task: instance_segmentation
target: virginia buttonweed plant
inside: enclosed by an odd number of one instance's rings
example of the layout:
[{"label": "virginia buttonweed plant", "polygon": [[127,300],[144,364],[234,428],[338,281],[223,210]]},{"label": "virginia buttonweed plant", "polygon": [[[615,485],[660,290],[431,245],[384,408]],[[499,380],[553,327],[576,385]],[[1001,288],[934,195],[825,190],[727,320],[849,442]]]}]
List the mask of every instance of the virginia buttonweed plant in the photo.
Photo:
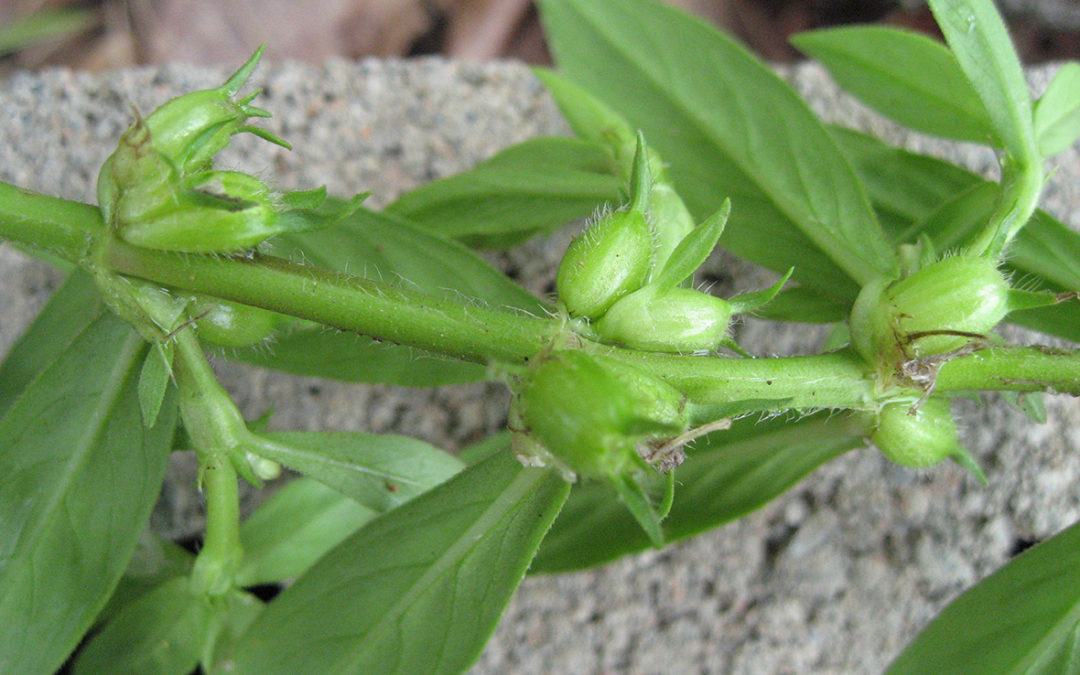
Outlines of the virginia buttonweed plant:
[{"label": "virginia buttonweed plant", "polygon": [[[457,673],[474,662],[525,571],[571,571],[697,533],[754,510],[833,457],[870,441],[895,463],[924,468],[950,458],[987,480],[958,440],[950,399],[997,389],[1037,409],[1041,392],[1080,395],[1080,355],[1073,349],[1011,346],[994,332],[1003,319],[1069,341],[1080,341],[1080,237],[1037,208],[1048,157],[1072,145],[1080,133],[1080,68],[1069,63],[1034,102],[1005,29],[990,0],[931,0],[947,44],[886,28],[848,28],[800,34],[794,43],[822,62],[847,90],[886,115],[921,132],[992,146],[1000,158],[1001,180],[993,182],[818,120],[785,82],[730,39],[697,21],[649,0],[541,0],[540,7],[559,71],[537,71],[578,137],[528,140],[466,173],[419,188],[378,212],[318,190],[285,193],[248,174],[216,168],[213,157],[239,132],[286,144],[258,124],[265,113],[248,85],[258,53],[221,87],[185,95],[133,120],[100,172],[96,207],[0,185],[0,236],[73,270],[0,368],[0,672],[52,673],[96,625],[74,660],[74,672],[217,673]],[[206,351],[221,346],[239,360],[325,377],[319,361],[348,362],[347,380],[430,386],[486,379],[504,383],[513,393],[506,431],[456,457],[414,439],[356,433],[273,432],[243,418],[209,366]],[[1075,671],[1080,588],[1080,528],[1074,527],[1019,557],[952,604],[891,666],[891,673],[1016,673]],[[195,450],[208,525],[197,556],[163,540],[140,541],[173,448]],[[558,270],[556,298],[534,298],[468,248],[508,246],[591,212],[600,214],[570,246]],[[833,351],[811,356],[756,359],[728,330],[733,316],[751,311],[774,320],[834,324]],[[774,286],[731,299],[696,290],[693,274],[717,244],[782,276]],[[274,480],[284,465],[303,474],[241,523],[237,483]],[[367,278],[351,275],[371,253],[360,231],[415,264]],[[244,589],[293,580],[268,604]],[[434,259],[452,262],[453,283],[423,270]],[[416,351],[438,355],[437,367],[418,370]],[[327,327],[369,338],[343,342]]]}]

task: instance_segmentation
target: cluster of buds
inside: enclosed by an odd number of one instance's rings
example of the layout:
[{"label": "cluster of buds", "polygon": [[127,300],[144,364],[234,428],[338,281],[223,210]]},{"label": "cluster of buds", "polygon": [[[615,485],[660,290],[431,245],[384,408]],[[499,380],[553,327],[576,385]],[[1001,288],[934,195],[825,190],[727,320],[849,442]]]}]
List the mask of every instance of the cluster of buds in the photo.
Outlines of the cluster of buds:
[{"label": "cluster of buds", "polygon": [[727,200],[715,214],[689,232],[660,260],[656,257],[658,227],[649,223],[654,218],[648,148],[639,134],[631,179],[629,207],[600,218],[572,241],[558,269],[556,281],[559,299],[571,317],[590,321],[591,336],[604,343],[653,352],[690,353],[712,350],[722,345],[737,348],[728,335],[731,319],[736,312],[752,311],[776,295],[786,278],[765,294],[758,293],[726,300],[684,285],[716,246],[731,209]]},{"label": "cluster of buds", "polygon": [[122,134],[116,151],[107,159],[98,176],[98,202],[106,221],[118,238],[137,246],[170,251],[231,254],[249,250],[266,239],[279,233],[324,227],[353,207],[355,200],[342,209],[324,209],[325,190],[286,194],[278,193],[253,176],[239,172],[213,169],[213,157],[227,146],[234,135],[247,132],[288,149],[289,145],[266,130],[249,124],[251,118],[271,116],[265,111],[250,104],[259,92],[235,98],[258,63],[262,52],[261,48],[219,88],[197,91],[171,100],[146,117],[137,116],[135,122]]}]

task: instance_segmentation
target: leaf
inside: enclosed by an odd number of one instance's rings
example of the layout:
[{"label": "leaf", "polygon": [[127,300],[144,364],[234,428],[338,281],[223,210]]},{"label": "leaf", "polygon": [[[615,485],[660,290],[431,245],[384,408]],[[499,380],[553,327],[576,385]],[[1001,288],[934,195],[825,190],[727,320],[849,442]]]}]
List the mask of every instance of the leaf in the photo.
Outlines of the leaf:
[{"label": "leaf", "polygon": [[441,297],[473,298],[495,308],[540,312],[546,309],[545,305],[467,247],[446,238],[432,234],[399,215],[378,212],[360,207],[330,229],[278,237],[273,242],[275,251],[286,256],[299,249],[305,261],[334,270],[402,286]]},{"label": "leaf", "polygon": [[59,666],[105,604],[130,558],[160,490],[175,424],[175,405],[167,400],[153,429],[143,428],[136,384],[146,344],[122,321],[106,313],[88,324],[27,387],[0,420],[0,533],[0,671],[51,673]]},{"label": "leaf", "polygon": [[277,332],[272,343],[232,350],[222,351],[227,357],[253,365],[280,370],[298,375],[312,376],[352,382],[382,383],[401,386],[420,386],[427,387],[466,383],[486,379],[486,368],[479,364],[455,361],[411,347],[379,342],[368,337],[321,327],[300,326]]},{"label": "leaf", "polygon": [[940,137],[994,145],[994,129],[981,101],[952,54],[944,45],[919,33],[878,26],[852,26],[801,32],[790,39],[795,46],[822,64],[842,88],[881,114],[911,129]]},{"label": "leaf", "polygon": [[704,262],[716,246],[722,234],[731,211],[731,200],[725,200],[718,211],[712,215],[683,238],[676,247],[660,272],[650,284],[660,291],[670,290],[692,275]]},{"label": "leaf", "polygon": [[[689,450],[687,459],[678,469],[673,507],[661,526],[666,542],[685,538],[746,515],[787,490],[818,466],[850,449],[863,445],[870,423],[860,416],[830,417],[820,414],[797,421],[775,420],[760,423],[748,418],[736,422],[731,430],[706,436]],[[651,541],[608,486],[598,481],[576,485],[529,571],[541,573],[565,572],[597,565],[648,547]]]},{"label": "leaf", "polygon": [[[890,231],[893,244],[901,241],[899,234],[915,220],[922,218],[939,204],[959,191],[970,186],[977,177],[968,171],[939,159],[918,154],[887,144],[875,137],[849,129],[830,127],[830,131],[854,166],[878,213],[897,218],[903,222],[903,227]],[[891,218],[882,217],[882,222],[890,222]]]},{"label": "leaf", "polygon": [[156,421],[170,381],[173,346],[171,342],[152,345],[144,359],[138,383],[138,393],[143,422],[145,426],[150,427]]},{"label": "leaf", "polygon": [[459,460],[425,442],[404,436],[371,434],[356,432],[263,432],[255,435],[258,445],[253,450],[262,457],[273,460],[319,481],[375,511],[389,510],[447,480],[465,466]]},{"label": "leaf", "polygon": [[133,675],[187,675],[195,668],[212,628],[215,612],[208,597],[191,592],[189,578],[179,577],[167,582],[126,607],[89,641],[76,660],[73,670],[75,675],[83,675],[123,673]]},{"label": "leaf", "polygon": [[950,673],[1001,675],[1027,673],[1063,673],[1076,666],[1077,627],[1080,620],[1080,525],[1073,525],[1054,537],[1026,551],[951,603],[929,624],[888,668],[889,675],[931,672],[942,675]]},{"label": "leaf", "polygon": [[1034,110],[1034,126],[1040,153],[1045,157],[1050,157],[1070,148],[1080,135],[1080,64],[1068,62],[1062,65],[1052,80],[1043,96],[1036,102]]},{"label": "leaf", "polygon": [[124,572],[106,606],[96,617],[96,621],[100,623],[106,621],[130,603],[174,577],[185,576],[190,572],[195,556],[174,542],[161,538],[148,530],[144,530]]},{"label": "leaf", "polygon": [[772,300],[757,311],[757,315],[761,318],[779,321],[818,323],[830,323],[846,321],[850,313],[851,305],[821,294],[805,287],[797,286],[787,288],[775,296]]},{"label": "leaf", "polygon": [[6,412],[39,372],[58,357],[85,328],[102,314],[105,310],[92,278],[83,272],[73,272],[56,291],[29,327],[14,345],[0,367],[0,415]]},{"label": "leaf", "polygon": [[1028,163],[1041,162],[1035,142],[1030,95],[1020,62],[1014,50],[1005,25],[991,0],[930,0],[929,5],[953,54],[979,98],[1007,154]]},{"label": "leaf", "polygon": [[[853,298],[860,283],[895,270],[894,258],[853,170],[823,126],[787,84],[735,42],[702,23],[668,7],[642,0],[613,3],[602,0],[545,0],[539,4],[550,44],[563,74],[589,90],[646,133],[651,145],[671,162],[671,179],[698,218],[715,210],[722,195],[732,199],[732,219],[723,243],[736,253],[780,272],[796,265],[802,281],[839,298]],[[817,252],[828,268],[808,270],[807,248]]]},{"label": "leaf", "polygon": [[548,90],[573,132],[582,139],[599,143],[608,151],[613,162],[611,166],[613,174],[624,180],[629,178],[629,171],[636,144],[636,134],[624,118],[585,89],[555,71],[545,68],[533,68],[533,73]]},{"label": "leaf", "polygon": [[614,489],[619,499],[646,536],[653,547],[658,549],[662,548],[665,542],[661,527],[663,516],[659,512],[657,506],[653,504],[642,483],[633,476],[626,474],[610,476],[610,484]]},{"label": "leaf", "polygon": [[514,241],[550,230],[593,213],[604,202],[618,199],[621,183],[618,170],[609,151],[597,142],[563,138],[536,138],[508,148],[466,172],[424,185],[402,196],[384,209],[387,214],[408,219],[420,227],[442,237],[464,239],[470,244],[486,247],[499,242],[500,235],[515,234]]},{"label": "leaf", "polygon": [[509,453],[501,453],[463,471],[448,482],[367,524],[326,556],[270,604],[226,657],[234,673],[268,675],[279,673],[458,673],[464,671],[478,656],[567,493],[568,485],[551,472],[521,467]]},{"label": "leaf", "polygon": [[276,583],[299,576],[324,554],[373,517],[376,512],[313,479],[303,478],[290,482],[241,524],[240,534],[244,555],[235,583],[242,586]]}]

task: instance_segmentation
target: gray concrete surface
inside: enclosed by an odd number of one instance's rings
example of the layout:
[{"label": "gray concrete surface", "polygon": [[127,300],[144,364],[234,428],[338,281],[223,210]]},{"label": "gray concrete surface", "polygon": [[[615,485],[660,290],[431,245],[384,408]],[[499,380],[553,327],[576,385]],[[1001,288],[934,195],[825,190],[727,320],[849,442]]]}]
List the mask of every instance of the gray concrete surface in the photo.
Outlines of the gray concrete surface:
[{"label": "gray concrete surface", "polygon": [[[527,579],[473,672],[494,673],[877,673],[942,605],[1008,559],[1019,543],[1044,539],[1080,517],[1080,406],[1075,399],[1054,398],[1047,401],[1049,422],[1039,427],[1001,405],[965,409],[965,438],[990,475],[991,486],[983,489],[954,466],[917,472],[890,465],[872,450],[849,453],[750,518],[686,542],[583,573]],[[410,62],[330,62],[322,67],[270,63],[254,79],[267,90],[260,104],[276,113],[269,126],[295,145],[292,153],[241,138],[229,161],[287,186],[327,185],[334,194],[372,190],[372,203],[382,204],[419,183],[463,169],[507,145],[535,135],[566,132],[557,112],[526,68],[513,64],[470,65],[429,60]],[[93,176],[129,120],[129,104],[146,112],[172,95],[218,83],[226,71],[170,66],[92,76],[61,71],[16,75],[0,85],[0,179],[73,199],[93,200]],[[500,427],[507,395],[494,386],[468,386],[424,392],[384,386],[360,387],[269,373],[222,363],[221,372],[246,413],[255,417],[272,406],[274,427],[408,432],[450,449]],[[839,95],[821,72],[811,67],[793,71],[795,84],[825,116],[879,131],[887,138],[989,170],[993,158],[984,151],[905,135]],[[5,351],[57,283],[58,274],[6,246],[0,246],[0,352]],[[188,535],[201,527],[200,503],[192,491],[191,459],[178,456],[152,525],[169,536]],[[538,292],[548,284],[568,234],[495,258]],[[1073,227],[1080,227],[1080,151],[1076,147],[1060,160],[1045,205]],[[820,333],[753,322],[742,327],[742,340],[762,352],[789,353],[815,350]],[[721,255],[709,261],[742,289],[760,285],[763,275]],[[1033,81],[1045,82],[1047,70],[1032,72]]]}]

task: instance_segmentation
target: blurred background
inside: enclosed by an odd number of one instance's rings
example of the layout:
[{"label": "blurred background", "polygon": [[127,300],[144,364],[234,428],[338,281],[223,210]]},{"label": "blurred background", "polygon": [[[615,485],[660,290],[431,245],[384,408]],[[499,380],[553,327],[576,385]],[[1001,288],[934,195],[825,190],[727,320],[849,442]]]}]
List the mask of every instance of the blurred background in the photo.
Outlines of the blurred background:
[{"label": "blurred background", "polygon": [[[201,63],[235,63],[243,61],[257,44],[269,43],[271,58],[319,62],[333,55],[348,57],[404,57],[436,54],[469,60],[517,59],[536,64],[550,63],[533,0],[0,0],[0,73],[14,69],[62,65],[80,69],[99,70],[166,61]],[[923,1],[917,0],[666,0],[728,30],[768,60],[793,61],[799,56],[786,42],[787,35],[801,30],[850,23],[879,22],[934,33],[934,23]],[[999,0],[998,5],[1006,16],[1022,56],[1027,63],[1080,57],[1080,0]]]}]

